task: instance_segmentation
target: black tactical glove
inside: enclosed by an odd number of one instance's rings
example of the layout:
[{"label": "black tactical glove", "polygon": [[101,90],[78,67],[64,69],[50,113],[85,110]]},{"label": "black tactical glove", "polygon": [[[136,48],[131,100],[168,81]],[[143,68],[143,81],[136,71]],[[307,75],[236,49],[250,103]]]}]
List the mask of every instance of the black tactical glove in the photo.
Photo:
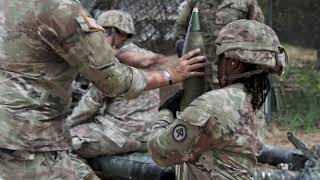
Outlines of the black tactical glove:
[{"label": "black tactical glove", "polygon": [[183,90],[179,90],[178,92],[169,98],[160,106],[159,111],[165,109],[166,109],[170,110],[173,114],[174,118],[176,118],[175,115],[176,117],[176,112],[179,111],[180,111],[180,105],[182,98],[184,94],[184,91]]},{"label": "black tactical glove", "polygon": [[180,38],[176,41],[175,46],[176,52],[178,57],[180,58],[182,55],[183,48],[184,44],[184,39]]}]

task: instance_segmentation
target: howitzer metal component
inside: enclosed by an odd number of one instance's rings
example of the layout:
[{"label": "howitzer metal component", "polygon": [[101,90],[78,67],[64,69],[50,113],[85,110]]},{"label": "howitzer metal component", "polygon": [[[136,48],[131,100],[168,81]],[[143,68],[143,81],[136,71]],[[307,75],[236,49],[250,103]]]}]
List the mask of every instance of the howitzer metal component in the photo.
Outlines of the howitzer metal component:
[{"label": "howitzer metal component", "polygon": [[108,156],[110,155],[100,156],[89,160],[90,165],[92,166],[95,171],[102,173],[102,177],[105,177],[106,179],[129,180],[170,180],[174,179],[174,173],[172,169],[167,169],[161,168],[157,165],[155,163],[147,153],[139,152],[131,153],[117,155]]},{"label": "howitzer metal component", "polygon": [[[199,11],[197,7],[195,7],[190,18],[188,29],[183,49],[182,54],[185,54],[191,50],[198,48],[202,49],[201,50],[200,55],[204,55],[205,50],[204,47],[204,43],[202,34],[200,26]],[[184,93],[180,106],[180,110],[182,110],[186,107],[196,98],[205,92],[205,82],[204,77],[194,77],[188,79],[183,82]],[[197,71],[199,71],[204,72],[204,68],[202,68]]]},{"label": "howitzer metal component", "polygon": [[285,164],[289,165],[289,170],[298,170],[303,169],[308,158],[304,156],[304,155],[300,150],[294,149],[296,150],[288,149],[266,144],[264,144],[260,152],[260,154],[257,158],[258,162],[260,163],[272,165],[276,167],[281,164]]},{"label": "howitzer metal component", "polygon": [[287,136],[290,142],[306,156],[309,160],[309,161],[314,162],[319,161],[319,158],[315,152],[313,152],[308,148],[306,144],[305,144],[301,141],[295,137],[294,137],[293,133],[289,132],[288,131]]}]

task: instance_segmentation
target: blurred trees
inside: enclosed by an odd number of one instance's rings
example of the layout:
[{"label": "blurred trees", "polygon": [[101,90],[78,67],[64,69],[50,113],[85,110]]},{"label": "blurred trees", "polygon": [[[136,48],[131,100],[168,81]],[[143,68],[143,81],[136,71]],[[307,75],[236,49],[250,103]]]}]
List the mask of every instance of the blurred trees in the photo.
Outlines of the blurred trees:
[{"label": "blurred trees", "polygon": [[[121,9],[129,12],[133,17],[135,21],[138,34],[135,39],[135,42],[158,52],[162,52],[171,53],[169,49],[173,50],[172,40],[173,34],[173,25],[177,17],[179,9],[183,0],[81,0],[81,3],[94,15],[98,15],[102,10],[109,9]],[[273,27],[279,36],[281,41],[284,42],[304,47],[320,49],[320,0],[273,0]],[[268,17],[268,0],[258,0],[263,9],[265,16]]]},{"label": "blurred trees", "polygon": [[[320,49],[320,0],[273,0],[273,27],[279,36],[281,41],[300,46],[311,48],[315,48]],[[267,6],[268,0],[258,0],[263,8],[264,13],[267,17],[268,12],[268,8]]]}]

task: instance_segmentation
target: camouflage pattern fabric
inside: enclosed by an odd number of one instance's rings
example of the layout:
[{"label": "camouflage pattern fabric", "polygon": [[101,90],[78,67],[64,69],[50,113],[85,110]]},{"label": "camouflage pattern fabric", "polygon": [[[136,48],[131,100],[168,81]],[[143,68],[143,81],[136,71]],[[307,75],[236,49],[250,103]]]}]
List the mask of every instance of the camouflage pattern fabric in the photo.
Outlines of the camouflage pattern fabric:
[{"label": "camouflage pattern fabric", "polygon": [[246,63],[257,64],[259,69],[261,69],[267,72],[274,73],[282,74],[284,68],[288,62],[288,58],[285,50],[280,43],[279,39],[273,29],[269,27],[262,23],[252,20],[237,20],[227,25],[219,32],[219,36],[216,41],[217,47],[217,54],[218,56],[223,54],[226,58],[235,59]]},{"label": "camouflage pattern fabric", "polygon": [[217,34],[222,27],[231,22],[235,20],[244,19],[251,19],[263,22],[264,18],[263,14],[256,0],[187,0],[183,6],[180,14],[175,25],[175,34],[177,39],[185,37],[193,7],[197,5],[200,15],[200,24],[205,44],[205,53],[207,60],[210,64],[206,70],[206,83],[209,89],[216,89],[220,87],[218,87],[217,72],[217,68],[215,64],[216,60],[216,47],[215,42]]},{"label": "camouflage pattern fabric", "polygon": [[0,179],[9,180],[25,180],[29,179],[46,180],[73,180],[77,179],[75,175],[75,170],[71,162],[69,154],[67,151],[43,152],[32,153],[25,151],[6,151],[8,152],[0,151]]},{"label": "camouflage pattern fabric", "polygon": [[[95,157],[101,155],[112,155],[129,152],[140,151],[147,151],[146,142],[149,134],[151,130],[153,121],[158,118],[158,110],[160,102],[160,97],[158,89],[143,92],[140,96],[135,99],[126,99],[121,97],[115,98],[109,98],[105,96],[95,87],[91,86],[75,108],[67,120],[71,127],[70,131],[73,141],[73,148],[74,152],[82,157],[89,158]],[[121,51],[129,50],[134,52],[145,53],[153,53],[143,49],[132,43],[128,43],[121,48]],[[75,162],[76,166],[81,167],[88,166],[85,164],[81,164],[81,161]],[[79,174],[87,174],[84,172],[79,172]],[[87,173],[89,171],[85,168],[81,168],[86,170]]]},{"label": "camouflage pattern fabric", "polygon": [[102,26],[103,27],[114,27],[123,32],[127,34],[135,35],[135,29],[133,20],[130,14],[126,12],[118,10],[108,10],[110,11],[106,11],[99,15],[97,19],[98,24]]},{"label": "camouflage pattern fabric", "polygon": [[0,14],[3,14],[0,23],[0,110],[1,117],[0,130],[0,147],[15,150],[41,151],[70,150],[70,135],[65,120],[71,97],[71,82],[79,71],[106,95],[112,97],[120,95],[131,97],[135,97],[145,88],[146,82],[145,74],[137,69],[120,64],[114,57],[110,47],[105,40],[103,30],[89,15],[81,6],[80,2],[73,0],[38,0],[32,1],[10,0],[0,0]]},{"label": "camouflage pattern fabric", "polygon": [[207,180],[228,179],[232,180],[239,179],[251,179],[253,175],[253,170],[256,164],[256,156],[261,146],[256,134],[256,115],[253,111],[251,103],[251,97],[246,92],[242,84],[234,84],[218,90],[213,90],[204,94],[196,99],[183,111],[177,114],[178,118],[171,122],[170,118],[160,119],[154,128],[153,133],[148,143],[149,152],[156,163],[162,166],[169,166],[186,162],[187,173],[185,177],[181,178],[183,180],[196,180],[200,179]]},{"label": "camouflage pattern fabric", "polygon": [[[114,142],[119,148],[123,147],[127,142],[131,140],[145,142],[147,141],[147,137],[151,129],[153,120],[157,119],[160,100],[158,89],[143,92],[138,98],[129,100],[121,97],[117,98],[111,98],[105,97],[96,87],[91,86],[84,96],[83,96],[78,105],[74,109],[72,113],[68,118],[71,127],[72,127],[70,131],[72,135],[78,137],[82,140],[93,141],[99,142],[107,137],[108,141]],[[120,49],[143,53],[152,53],[142,49],[132,43],[129,43]],[[96,152],[94,156],[101,154],[117,154],[117,152],[111,153],[103,152],[108,150],[105,148],[101,149],[102,153]],[[101,137],[94,140],[95,138],[90,136],[97,136],[99,133]],[[96,133],[90,133],[91,130]]]},{"label": "camouflage pattern fabric", "polygon": [[[216,40],[217,48],[217,54],[220,58],[223,53],[224,57],[232,59],[236,59],[245,63],[257,64],[258,69],[262,71],[273,73],[278,73],[276,74],[281,75],[288,61],[286,53],[281,44],[275,32],[269,27],[264,24],[254,20],[236,20],[223,27],[223,29],[219,32],[219,36]],[[258,114],[258,119],[257,123],[258,127],[258,137],[262,140],[264,136],[264,131],[265,121],[263,109],[261,109]],[[247,73],[237,75],[237,78],[243,77],[247,77],[251,73],[255,72],[245,72]]]},{"label": "camouflage pattern fabric", "polygon": [[86,160],[83,158],[82,158],[76,154],[71,154],[71,160],[72,164],[75,168],[76,169],[76,173],[77,179],[82,180],[84,180],[91,175],[95,173],[94,172],[92,168],[88,165]]}]

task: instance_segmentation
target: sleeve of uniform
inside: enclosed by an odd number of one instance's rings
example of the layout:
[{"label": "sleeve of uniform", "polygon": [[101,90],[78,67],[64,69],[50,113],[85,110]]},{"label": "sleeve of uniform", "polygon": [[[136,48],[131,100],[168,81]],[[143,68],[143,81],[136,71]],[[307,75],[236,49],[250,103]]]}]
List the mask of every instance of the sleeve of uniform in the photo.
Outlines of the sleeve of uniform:
[{"label": "sleeve of uniform", "polygon": [[38,32],[42,40],[47,44],[60,56],[74,68],[75,68],[89,80],[105,95],[111,97],[119,96],[120,95],[131,98],[136,97],[145,88],[147,80],[144,73],[134,68],[122,64],[114,57],[110,47],[106,41],[103,32],[103,28],[96,24],[95,20],[91,18],[81,6],[81,4],[71,0],[66,0],[64,1],[50,1],[50,3],[41,3],[37,7],[37,12]]},{"label": "sleeve of uniform", "polygon": [[256,0],[252,0],[250,7],[249,5],[248,19],[255,20],[259,22],[264,23],[264,16],[262,11],[257,1]]},{"label": "sleeve of uniform", "polygon": [[183,5],[175,24],[175,38],[178,39],[181,37],[184,38],[186,35],[187,30],[190,16],[191,16],[193,5],[193,4],[195,4],[191,2],[195,0],[187,0]]},{"label": "sleeve of uniform", "polygon": [[[206,129],[209,124],[210,114],[202,110],[195,107],[189,107],[184,111],[176,116],[179,117],[175,119],[170,122],[173,116],[169,114],[167,115],[161,112],[159,113],[159,117],[160,117],[153,130],[148,143],[148,149],[154,161],[161,166],[165,166],[165,167],[184,162],[191,161],[195,159],[204,151],[209,147],[211,143],[210,136],[206,133]],[[189,123],[192,122],[198,122],[196,123]],[[206,139],[206,142],[202,141]]]},{"label": "sleeve of uniform", "polygon": [[70,116],[68,116],[67,121],[71,128],[72,127],[84,123],[90,120],[98,110],[102,107],[102,103],[103,97],[101,93],[98,89],[93,86],[90,86],[88,90],[82,97],[78,104],[73,110]]}]

